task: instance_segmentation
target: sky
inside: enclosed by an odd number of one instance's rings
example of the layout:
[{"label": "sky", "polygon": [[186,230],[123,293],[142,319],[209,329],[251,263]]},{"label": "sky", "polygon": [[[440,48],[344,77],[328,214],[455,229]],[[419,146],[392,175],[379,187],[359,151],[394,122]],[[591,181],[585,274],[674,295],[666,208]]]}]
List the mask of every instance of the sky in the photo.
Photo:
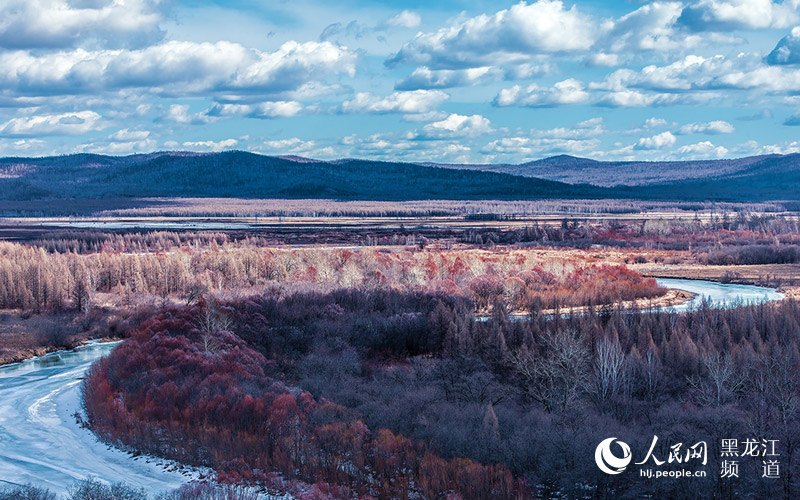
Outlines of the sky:
[{"label": "sky", "polygon": [[214,151],[237,149],[272,155],[296,155],[321,159],[352,157],[385,160],[458,163],[517,163],[562,154],[605,160],[649,160],[725,158],[800,151],[800,0],[703,0],[676,2],[539,0],[535,2],[456,1],[182,0],[1,0],[0,5],[0,156],[36,156],[85,152],[120,155],[167,150]]}]

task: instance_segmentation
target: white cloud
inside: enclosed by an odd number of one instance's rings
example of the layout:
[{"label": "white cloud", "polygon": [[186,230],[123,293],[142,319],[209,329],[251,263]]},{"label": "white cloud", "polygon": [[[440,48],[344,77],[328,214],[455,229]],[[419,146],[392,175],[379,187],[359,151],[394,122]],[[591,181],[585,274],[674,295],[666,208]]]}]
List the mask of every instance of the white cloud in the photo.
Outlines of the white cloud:
[{"label": "white cloud", "polygon": [[138,50],[111,50],[89,51],[83,49],[39,55],[26,51],[7,52],[0,55],[0,84],[23,94],[31,93],[49,95],[84,93],[131,88],[143,88],[152,93],[175,96],[222,92],[259,95],[295,91],[312,80],[319,80],[330,74],[345,73],[352,75],[355,71],[355,55],[345,48],[326,42],[287,42],[274,52],[262,52],[229,42],[203,43],[172,41]]},{"label": "white cloud", "polygon": [[[52,155],[54,152],[46,141],[39,139],[29,138],[27,139],[20,139],[14,140],[0,139],[0,154],[4,156],[22,156],[20,155],[35,156]],[[11,178],[18,177],[19,173],[9,172],[0,174],[0,177]]]},{"label": "white cloud", "polygon": [[662,118],[651,117],[646,120],[644,127],[647,128],[662,128],[668,126],[668,121]]},{"label": "white cloud", "polygon": [[305,140],[296,137],[284,139],[266,141],[260,146],[254,149],[267,154],[278,155],[291,155],[318,158],[332,158],[336,156],[336,150],[329,146],[321,146],[312,140]]},{"label": "white cloud", "polygon": [[714,120],[716,121],[704,122],[698,122],[685,125],[680,128],[679,133],[684,135],[693,134],[729,134],[735,132],[734,126],[728,122],[720,120]]},{"label": "white cloud", "polygon": [[101,115],[93,111],[80,111],[67,113],[38,115],[27,117],[14,118],[0,125],[0,136],[7,137],[30,137],[54,135],[79,135],[104,128]]},{"label": "white cloud", "polygon": [[542,88],[534,83],[524,88],[518,85],[500,91],[493,102],[498,106],[521,106],[540,107],[586,103],[589,99],[589,93],[585,91],[582,83],[577,80],[571,78],[556,83],[550,88]]},{"label": "white cloud", "polygon": [[695,144],[682,146],[677,149],[677,153],[683,157],[696,158],[723,158],[729,152],[724,146],[716,146],[709,141],[703,141]]},{"label": "white cloud", "polygon": [[0,47],[15,49],[26,48],[47,48],[72,46],[86,40],[100,40],[106,45],[116,46],[125,45],[142,45],[161,39],[163,35],[157,24],[163,19],[159,8],[160,0],[99,0],[93,1],[47,0],[4,0],[0,4]]},{"label": "white cloud", "polygon": [[596,139],[583,140],[539,137],[518,137],[507,137],[492,141],[482,148],[481,152],[491,155],[508,155],[521,159],[561,153],[578,154],[584,154],[600,146],[600,141]]},{"label": "white cloud", "polygon": [[295,101],[267,101],[262,103],[250,104],[220,103],[216,103],[207,110],[193,115],[188,115],[188,113],[181,113],[184,115],[181,123],[204,123],[216,120],[218,118],[240,117],[261,118],[284,118],[296,116],[304,112],[306,108],[302,103]]},{"label": "white cloud", "polygon": [[423,127],[423,136],[435,138],[442,137],[467,136],[475,136],[487,133],[492,131],[490,121],[481,115],[475,115],[467,116],[453,113],[443,120],[431,123]]},{"label": "white cloud", "polygon": [[344,101],[341,106],[342,113],[392,113],[415,114],[426,113],[434,110],[448,99],[450,95],[438,90],[415,90],[413,91],[397,91],[385,97],[377,96],[368,92],[357,93],[352,99]]},{"label": "white cloud", "polygon": [[607,131],[603,125],[603,119],[599,117],[585,120],[579,123],[573,128],[562,127],[543,130],[537,130],[530,132],[537,137],[555,139],[576,139],[583,140],[604,134]]},{"label": "white cloud", "polygon": [[397,83],[394,87],[398,90],[431,89],[456,87],[473,85],[492,73],[498,73],[491,67],[487,66],[457,70],[432,70],[424,66],[415,69],[410,75]]},{"label": "white cloud", "polygon": [[250,116],[257,117],[271,118],[288,117],[296,116],[302,112],[304,108],[302,104],[296,101],[275,101],[273,102],[264,102],[254,106],[254,109]]},{"label": "white cloud", "polygon": [[122,129],[110,135],[109,138],[116,141],[139,141],[147,139],[151,132],[144,130],[131,130],[127,129]]},{"label": "white cloud", "polygon": [[110,154],[115,155],[150,152],[154,150],[158,142],[150,137],[150,132],[146,130],[136,130],[122,129],[101,140],[95,141],[80,147],[79,151],[101,154]]},{"label": "white cloud", "polygon": [[702,40],[702,36],[676,32],[674,25],[682,10],[682,4],[677,2],[655,2],[643,6],[609,23],[609,28],[598,44],[608,52],[615,54],[625,53],[627,55],[640,51],[663,51],[674,50],[698,45]]},{"label": "white cloud", "polygon": [[606,92],[599,100],[599,104],[622,107],[674,104],[705,104],[732,96],[730,90],[751,90],[770,93],[794,94],[800,86],[800,69],[767,65],[751,55],[741,54],[733,58],[718,55],[709,57],[690,55],[664,66],[649,65],[640,70],[620,69],[608,75],[604,80],[587,84],[590,90]]},{"label": "white cloud", "polygon": [[216,152],[228,149],[232,149],[238,145],[239,141],[231,138],[232,139],[228,139],[217,141],[208,140],[206,141],[188,141],[181,143],[184,147],[200,151],[209,151]]},{"label": "white cloud", "polygon": [[593,66],[604,66],[611,67],[620,65],[622,59],[619,54],[612,54],[601,52],[597,52],[590,55],[589,58],[589,63]]},{"label": "white cloud", "polygon": [[420,15],[412,11],[404,10],[403,11],[385,21],[386,26],[410,28],[415,28],[421,24],[421,19]]},{"label": "white cloud", "polygon": [[793,28],[790,34],[781,39],[774,49],[770,53],[766,58],[766,62],[773,65],[796,64],[800,63],[800,25]]},{"label": "white cloud", "polygon": [[451,69],[514,62],[526,62],[533,54],[556,53],[587,50],[595,42],[597,29],[591,18],[579,12],[575,5],[566,10],[561,1],[540,0],[530,5],[523,1],[507,9],[501,10],[492,15],[481,15],[456,23],[432,33],[420,33],[387,61],[387,64],[416,63],[437,69]]},{"label": "white cloud", "polygon": [[661,149],[673,146],[676,142],[676,138],[670,131],[666,131],[659,134],[649,137],[640,138],[634,147],[635,149],[644,150],[648,150]]},{"label": "white cloud", "polygon": [[189,105],[184,105],[174,104],[169,106],[167,113],[163,116],[163,120],[181,124],[191,124],[195,125],[206,124],[214,121],[214,118],[210,116],[205,112],[191,113],[189,111]]},{"label": "white cloud", "polygon": [[800,22],[797,0],[786,0],[782,2],[774,2],[770,0],[701,0],[684,8],[678,22],[697,31],[720,31],[742,29],[784,28]]}]

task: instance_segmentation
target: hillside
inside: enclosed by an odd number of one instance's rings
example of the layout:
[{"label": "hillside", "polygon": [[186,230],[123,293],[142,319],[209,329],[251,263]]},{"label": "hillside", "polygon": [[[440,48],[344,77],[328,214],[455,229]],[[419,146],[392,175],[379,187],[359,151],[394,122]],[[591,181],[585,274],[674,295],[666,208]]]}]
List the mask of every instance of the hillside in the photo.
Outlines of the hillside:
[{"label": "hillside", "polygon": [[776,160],[788,159],[790,163],[800,165],[800,155],[772,155],[748,157],[739,159],[654,162],[636,161],[631,162],[615,161],[601,161],[564,155],[561,155],[519,164],[460,165],[448,164],[425,164],[439,167],[486,171],[538,178],[574,184],[585,183],[600,186],[610,187],[623,185],[636,186],[673,182],[678,182],[689,179],[701,179],[740,174]]},{"label": "hillside", "polygon": [[8,200],[141,197],[150,196],[274,198],[319,198],[385,200],[445,199],[517,199],[607,197],[606,189],[589,186],[580,186],[533,178],[524,178],[507,174],[442,168],[415,164],[349,160],[328,162],[272,157],[237,151],[211,154],[163,153],[117,157],[86,154],[45,158],[0,158],[0,198]]},{"label": "hillside", "polygon": [[205,154],[181,152],[167,152],[119,157],[88,154],[37,158],[0,158],[0,200],[11,201],[60,200],[69,199],[94,200],[154,197],[325,198],[344,200],[422,200],[439,199],[462,200],[490,199],[507,200],[563,198],[744,201],[800,200],[800,155],[770,155],[727,160],[672,162],[604,162],[562,155],[519,165],[448,165],[384,162],[353,159],[322,161],[297,157],[273,157],[238,151]]}]

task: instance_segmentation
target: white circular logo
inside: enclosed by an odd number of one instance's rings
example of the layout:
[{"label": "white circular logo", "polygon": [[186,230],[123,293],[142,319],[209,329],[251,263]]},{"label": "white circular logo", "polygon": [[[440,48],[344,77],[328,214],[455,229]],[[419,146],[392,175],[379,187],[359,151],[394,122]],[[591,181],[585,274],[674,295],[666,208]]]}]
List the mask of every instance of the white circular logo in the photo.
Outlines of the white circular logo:
[{"label": "white circular logo", "polygon": [[[595,459],[598,467],[605,473],[613,475],[623,472],[632,459],[630,447],[624,442],[618,440],[614,437],[603,440],[597,447],[595,453]],[[615,440],[622,451],[622,456],[618,457],[612,452],[611,447]]]}]

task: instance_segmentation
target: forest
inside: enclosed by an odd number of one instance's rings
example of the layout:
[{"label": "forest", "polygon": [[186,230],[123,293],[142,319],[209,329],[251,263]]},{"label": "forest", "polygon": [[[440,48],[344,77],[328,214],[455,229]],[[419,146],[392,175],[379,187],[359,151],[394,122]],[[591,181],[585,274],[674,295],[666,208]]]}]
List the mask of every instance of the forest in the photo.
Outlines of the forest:
[{"label": "forest", "polygon": [[[111,445],[130,451],[212,469],[216,480],[238,491],[173,492],[169,498],[247,498],[253,488],[311,499],[393,498],[500,499],[544,498],[633,499],[649,493],[657,498],[796,498],[800,408],[800,303],[791,300],[719,310],[704,304],[686,314],[647,310],[669,298],[653,279],[642,275],[639,266],[736,266],[797,263],[800,229],[794,217],[740,213],[691,219],[597,220],[571,218],[507,229],[400,229],[377,236],[369,229],[357,234],[371,245],[274,245],[272,235],[258,232],[56,231],[20,243],[0,242],[0,334],[8,327],[38,332],[34,340],[53,349],[100,336],[127,340],[91,369],[82,387],[86,414],[80,421]],[[668,456],[671,442],[709,442],[707,477],[693,479],[691,490],[680,481],[644,481],[631,474],[610,477],[598,469],[593,458],[597,442],[614,435],[636,450],[645,450],[658,435],[657,456]],[[759,460],[743,461],[741,479],[720,478],[719,441],[729,437],[778,440],[782,472],[779,480],[761,478]],[[0,498],[55,498],[35,489],[0,492]],[[135,499],[147,497],[119,484],[117,493],[96,493]]]},{"label": "forest", "polygon": [[[515,249],[410,250],[311,248],[292,249],[263,247],[249,241],[218,244],[224,238],[208,235],[185,241],[174,234],[140,239],[138,246],[128,246],[124,238],[118,238],[116,247],[104,241],[55,242],[34,246],[0,242],[0,309],[45,310],[88,310],[99,294],[111,295],[128,305],[144,296],[159,297],[163,302],[176,297],[191,302],[205,291],[239,291],[262,287],[327,290],[344,287],[427,289],[474,295],[477,310],[488,310],[498,295],[503,295],[511,310],[524,312],[536,296],[542,308],[590,304],[609,304],[622,300],[655,297],[663,293],[651,279],[645,279],[621,265],[605,264],[594,258],[580,253],[557,255],[537,250]],[[82,255],[76,250],[94,250]]]},{"label": "forest", "polygon": [[[724,310],[703,307],[688,314],[609,310],[580,315],[534,315],[527,321],[510,321],[502,304],[497,304],[489,321],[476,321],[470,300],[441,293],[350,290],[257,296],[226,302],[197,304],[162,311],[92,370],[83,387],[89,427],[117,446],[214,468],[220,480],[285,487],[294,480],[313,485],[320,498],[405,498],[418,494],[425,498],[640,498],[646,491],[660,498],[796,498],[797,446],[800,442],[798,377],[800,304],[790,301]],[[689,492],[680,481],[644,482],[601,474],[592,459],[595,444],[610,434],[644,450],[654,433],[678,441],[706,440],[715,451],[720,439],[732,435],[779,440],[783,471],[780,480],[761,479],[754,461],[741,480],[725,481],[718,476],[719,454],[709,453],[709,477],[697,480]]]}]

